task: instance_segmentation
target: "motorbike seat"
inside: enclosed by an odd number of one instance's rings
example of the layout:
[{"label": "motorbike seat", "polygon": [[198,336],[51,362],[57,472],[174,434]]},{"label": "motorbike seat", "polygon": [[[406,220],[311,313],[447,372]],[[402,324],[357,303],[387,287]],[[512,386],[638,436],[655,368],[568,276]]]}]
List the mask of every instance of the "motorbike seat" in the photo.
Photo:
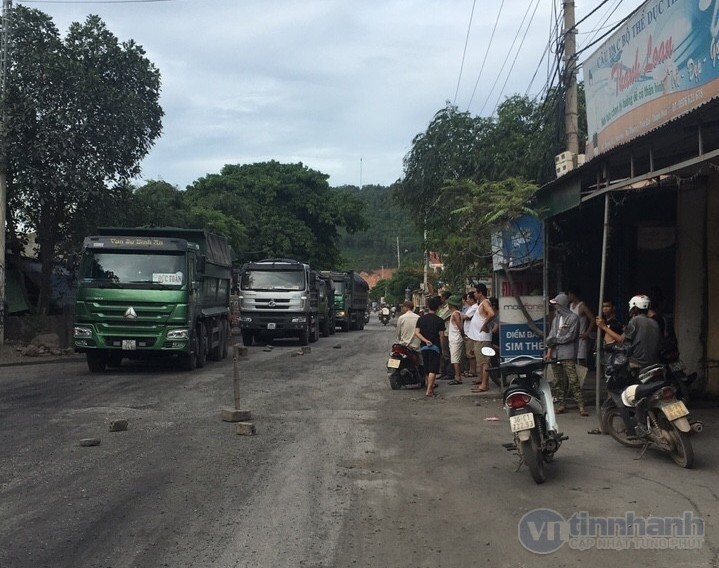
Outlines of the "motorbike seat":
[{"label": "motorbike seat", "polygon": [[639,400],[647,397],[651,395],[666,385],[665,381],[659,381],[661,382],[656,382],[644,384],[639,384],[636,389],[635,394],[635,400]]},{"label": "motorbike seat", "polygon": [[504,391],[503,395],[503,399],[505,399],[512,394],[516,392],[525,392],[536,398],[540,398],[540,394],[535,386],[533,381],[525,378],[519,378],[512,381]]}]

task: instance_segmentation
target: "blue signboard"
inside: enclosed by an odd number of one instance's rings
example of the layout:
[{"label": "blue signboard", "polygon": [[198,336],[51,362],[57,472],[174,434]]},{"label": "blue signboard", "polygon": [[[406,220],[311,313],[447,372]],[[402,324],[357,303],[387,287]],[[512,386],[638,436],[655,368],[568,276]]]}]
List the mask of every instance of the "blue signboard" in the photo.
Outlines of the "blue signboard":
[{"label": "blue signboard", "polygon": [[[531,328],[515,298],[511,297],[499,297],[500,332],[500,358],[506,359],[524,355],[540,357],[544,354],[544,344],[542,338],[537,336]],[[539,330],[543,330],[544,300],[542,296],[522,296],[521,299],[534,324]]]}]

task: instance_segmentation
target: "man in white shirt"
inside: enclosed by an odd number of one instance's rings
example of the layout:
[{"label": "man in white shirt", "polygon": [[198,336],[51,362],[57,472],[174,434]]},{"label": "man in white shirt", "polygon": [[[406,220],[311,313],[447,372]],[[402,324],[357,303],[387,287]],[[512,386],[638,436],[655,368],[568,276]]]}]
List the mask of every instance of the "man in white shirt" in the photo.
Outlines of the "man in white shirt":
[{"label": "man in white shirt", "polygon": [[[469,335],[472,319],[477,309],[476,301],[473,292],[465,295],[465,308],[462,312],[462,319],[464,323],[465,341],[465,354],[469,363],[469,370],[464,376],[476,378],[477,376],[476,359],[474,353],[474,340]],[[475,381],[475,384],[479,384],[481,381]]]},{"label": "man in white shirt", "polygon": [[420,316],[413,312],[414,306],[412,301],[408,300],[401,305],[401,314],[397,320],[396,326],[398,343],[408,347],[418,352],[422,341],[415,335],[416,323]]}]

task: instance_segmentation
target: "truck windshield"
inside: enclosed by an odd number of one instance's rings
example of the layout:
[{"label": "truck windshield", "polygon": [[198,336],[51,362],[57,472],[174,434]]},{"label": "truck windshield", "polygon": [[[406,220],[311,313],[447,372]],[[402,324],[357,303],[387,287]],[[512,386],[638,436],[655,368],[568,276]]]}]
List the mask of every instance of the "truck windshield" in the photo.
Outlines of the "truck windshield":
[{"label": "truck windshield", "polygon": [[345,286],[345,282],[343,281],[334,281],[335,293],[336,296],[342,296],[345,292],[346,287]]},{"label": "truck windshield", "polygon": [[168,287],[177,288],[185,285],[185,256],[181,253],[159,253],[146,254],[130,252],[123,252],[87,250],[83,256],[80,266],[80,282],[86,284],[91,283],[98,286],[115,287],[129,284],[163,288]]},{"label": "truck windshield", "polygon": [[280,271],[274,270],[266,271],[250,270],[243,273],[240,285],[242,290],[253,290],[257,291],[278,290],[300,291],[305,289],[304,271]]}]

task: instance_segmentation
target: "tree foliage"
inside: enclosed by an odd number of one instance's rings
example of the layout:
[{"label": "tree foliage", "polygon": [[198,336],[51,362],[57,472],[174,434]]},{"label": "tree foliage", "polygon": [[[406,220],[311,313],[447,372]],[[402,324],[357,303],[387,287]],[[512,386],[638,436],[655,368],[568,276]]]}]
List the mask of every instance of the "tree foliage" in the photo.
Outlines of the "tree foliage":
[{"label": "tree foliage", "polygon": [[241,223],[247,236],[238,248],[238,253],[243,260],[255,260],[266,257],[288,257],[309,262],[318,269],[331,269],[337,266],[341,258],[339,245],[341,228],[351,234],[366,227],[363,203],[354,196],[331,189],[327,182],[328,176],[301,164],[287,164],[271,161],[245,165],[226,165],[219,174],[212,174],[200,179],[187,189],[186,201],[193,206],[221,212]]},{"label": "tree foliage", "polygon": [[161,132],[160,75],[141,47],[131,41],[120,43],[97,16],[89,16],[84,23],[72,23],[64,40],[47,14],[19,6],[13,10],[6,105],[8,204],[12,217],[11,228],[23,227],[37,232],[43,275],[39,309],[45,313],[49,305],[52,264],[60,244],[73,236],[72,232],[85,226],[88,218],[107,214],[109,206],[117,205],[127,194],[125,182],[140,173],[139,164]]}]

